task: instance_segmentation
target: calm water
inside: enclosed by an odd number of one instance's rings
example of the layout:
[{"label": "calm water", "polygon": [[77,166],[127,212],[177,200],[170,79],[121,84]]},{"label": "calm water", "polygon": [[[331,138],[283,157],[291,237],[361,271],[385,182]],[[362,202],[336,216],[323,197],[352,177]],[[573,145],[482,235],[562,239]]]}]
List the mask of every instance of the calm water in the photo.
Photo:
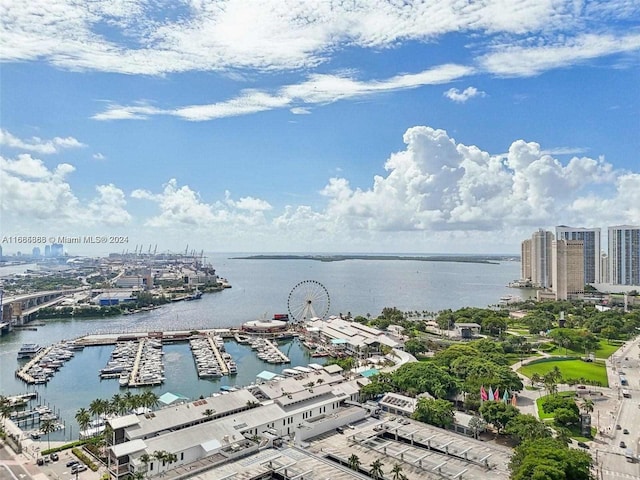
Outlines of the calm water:
[{"label": "calm water", "polygon": [[[466,306],[484,307],[498,302],[501,296],[509,294],[518,295],[523,292],[505,287],[508,282],[519,277],[520,262],[505,262],[495,265],[437,262],[352,260],[337,262],[322,262],[307,260],[242,260],[217,255],[208,258],[220,276],[227,278],[234,288],[202,296],[202,300],[172,304],[150,312],[107,319],[53,320],[34,331],[22,330],[0,337],[0,392],[6,396],[27,391],[26,385],[13,376],[18,365],[16,354],[21,344],[30,342],[49,345],[57,341],[94,333],[161,330],[239,326],[245,321],[286,312],[289,292],[301,280],[316,280],[325,286],[330,296],[330,314],[346,313],[377,316],[384,307],[396,307],[402,310],[435,311]],[[36,387],[42,398],[60,413],[68,426],[66,431],[50,435],[52,440],[77,436],[78,428],[73,417],[78,408],[87,406],[94,398],[109,398],[116,393],[123,393],[116,380],[100,380],[98,373],[107,363],[112,347],[90,347],[67,362],[47,385]],[[198,380],[188,344],[165,345],[165,383],[153,390],[159,395],[166,392],[181,394],[192,398],[217,392],[221,385],[245,385],[254,381],[256,374],[265,369],[278,372],[287,367],[308,364],[311,360],[297,340],[280,346],[292,361],[291,365],[273,366],[260,361],[248,346],[227,343],[227,349],[238,362],[239,375],[214,381]]]}]

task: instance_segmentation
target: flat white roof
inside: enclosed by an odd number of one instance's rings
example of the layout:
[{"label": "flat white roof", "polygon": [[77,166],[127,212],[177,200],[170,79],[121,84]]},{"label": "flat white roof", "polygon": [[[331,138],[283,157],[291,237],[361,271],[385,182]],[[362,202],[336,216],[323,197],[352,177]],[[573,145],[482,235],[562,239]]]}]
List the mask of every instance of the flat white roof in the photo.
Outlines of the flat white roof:
[{"label": "flat white roof", "polygon": [[132,425],[138,424],[139,422],[138,416],[133,414],[129,414],[131,415],[126,415],[121,417],[117,417],[109,420],[108,422],[114,430],[116,429],[128,427]]},{"label": "flat white roof", "polygon": [[145,450],[147,447],[146,443],[141,439],[138,439],[128,442],[121,443],[117,445],[110,447],[114,455],[119,458],[123,456],[132,454],[141,451]]}]

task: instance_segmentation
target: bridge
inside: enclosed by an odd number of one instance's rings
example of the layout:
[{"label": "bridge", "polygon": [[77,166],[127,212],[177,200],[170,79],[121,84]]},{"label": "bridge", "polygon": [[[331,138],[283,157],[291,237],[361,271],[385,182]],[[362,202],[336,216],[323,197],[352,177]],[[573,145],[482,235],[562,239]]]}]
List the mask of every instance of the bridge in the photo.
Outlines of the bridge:
[{"label": "bridge", "polygon": [[55,305],[61,302],[67,297],[76,293],[88,290],[90,288],[85,286],[81,288],[56,290],[42,291],[25,294],[10,296],[4,296],[0,301],[0,334],[8,333],[14,326],[21,326],[33,319],[33,314],[41,309]]}]

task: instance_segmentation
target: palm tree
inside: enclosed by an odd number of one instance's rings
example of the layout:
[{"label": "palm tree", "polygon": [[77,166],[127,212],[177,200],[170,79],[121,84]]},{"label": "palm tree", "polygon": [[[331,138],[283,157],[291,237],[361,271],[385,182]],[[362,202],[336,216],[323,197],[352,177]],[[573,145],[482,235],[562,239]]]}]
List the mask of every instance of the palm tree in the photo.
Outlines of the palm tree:
[{"label": "palm tree", "polygon": [[8,398],[6,396],[2,395],[1,397],[0,395],[0,416],[2,419],[3,427],[5,422],[5,419],[10,418],[13,409]]},{"label": "palm tree", "polygon": [[211,418],[215,413],[215,410],[211,409],[207,409],[202,412],[203,417],[204,416],[207,417],[207,420]]},{"label": "palm tree", "polygon": [[360,460],[358,456],[355,454],[353,454],[349,457],[348,462],[349,468],[353,469],[351,470],[359,471],[360,464]]},{"label": "palm tree", "polygon": [[81,431],[87,430],[91,422],[91,414],[83,407],[78,410],[75,415],[75,418],[78,424]]},{"label": "palm tree", "polygon": [[109,407],[110,412],[117,414],[122,414],[123,412],[123,398],[117,393],[112,396]]},{"label": "palm tree", "polygon": [[378,459],[375,460],[375,461],[370,464],[371,469],[369,473],[369,475],[372,479],[376,480],[380,480],[383,478],[383,474],[382,467],[384,464]]},{"label": "palm tree", "polygon": [[592,399],[588,398],[584,398],[581,403],[581,408],[588,414],[594,411],[594,403]]},{"label": "palm tree", "polygon": [[56,430],[56,426],[55,422],[51,419],[48,419],[43,421],[40,425],[40,429],[43,433],[47,435],[48,445],[48,449],[50,449],[50,433]]},{"label": "palm tree", "polygon": [[150,390],[146,390],[141,396],[141,400],[142,406],[153,409],[159,405],[159,401],[158,397],[155,393]]},{"label": "palm tree", "polygon": [[140,395],[133,395],[130,390],[127,390],[123,396],[123,399],[126,410],[127,411],[135,410],[139,406],[140,400]]},{"label": "palm tree", "polygon": [[145,473],[145,476],[148,471],[148,464],[149,464],[151,460],[151,456],[149,454],[145,453],[140,456],[140,461],[144,464],[145,468],[144,475]]},{"label": "palm tree", "polygon": [[395,480],[405,480],[407,479],[406,475],[402,472],[402,468],[400,465],[396,463],[391,471],[392,475],[393,473],[392,479]]}]

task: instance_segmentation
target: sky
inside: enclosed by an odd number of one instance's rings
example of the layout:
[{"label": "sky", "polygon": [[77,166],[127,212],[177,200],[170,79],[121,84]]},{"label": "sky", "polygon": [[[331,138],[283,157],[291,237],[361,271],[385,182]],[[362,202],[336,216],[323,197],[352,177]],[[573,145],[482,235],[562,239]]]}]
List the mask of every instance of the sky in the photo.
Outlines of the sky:
[{"label": "sky", "polygon": [[[283,0],[0,0],[0,238],[4,253],[30,252],[32,247],[62,237],[81,237],[80,243],[65,246],[69,253],[117,252],[151,248],[160,252],[191,249],[215,252],[519,253],[520,242],[538,228],[552,229],[557,225],[592,228],[640,222],[640,1],[485,0],[481,1]],[[18,243],[21,237],[36,236],[35,243]]]}]

